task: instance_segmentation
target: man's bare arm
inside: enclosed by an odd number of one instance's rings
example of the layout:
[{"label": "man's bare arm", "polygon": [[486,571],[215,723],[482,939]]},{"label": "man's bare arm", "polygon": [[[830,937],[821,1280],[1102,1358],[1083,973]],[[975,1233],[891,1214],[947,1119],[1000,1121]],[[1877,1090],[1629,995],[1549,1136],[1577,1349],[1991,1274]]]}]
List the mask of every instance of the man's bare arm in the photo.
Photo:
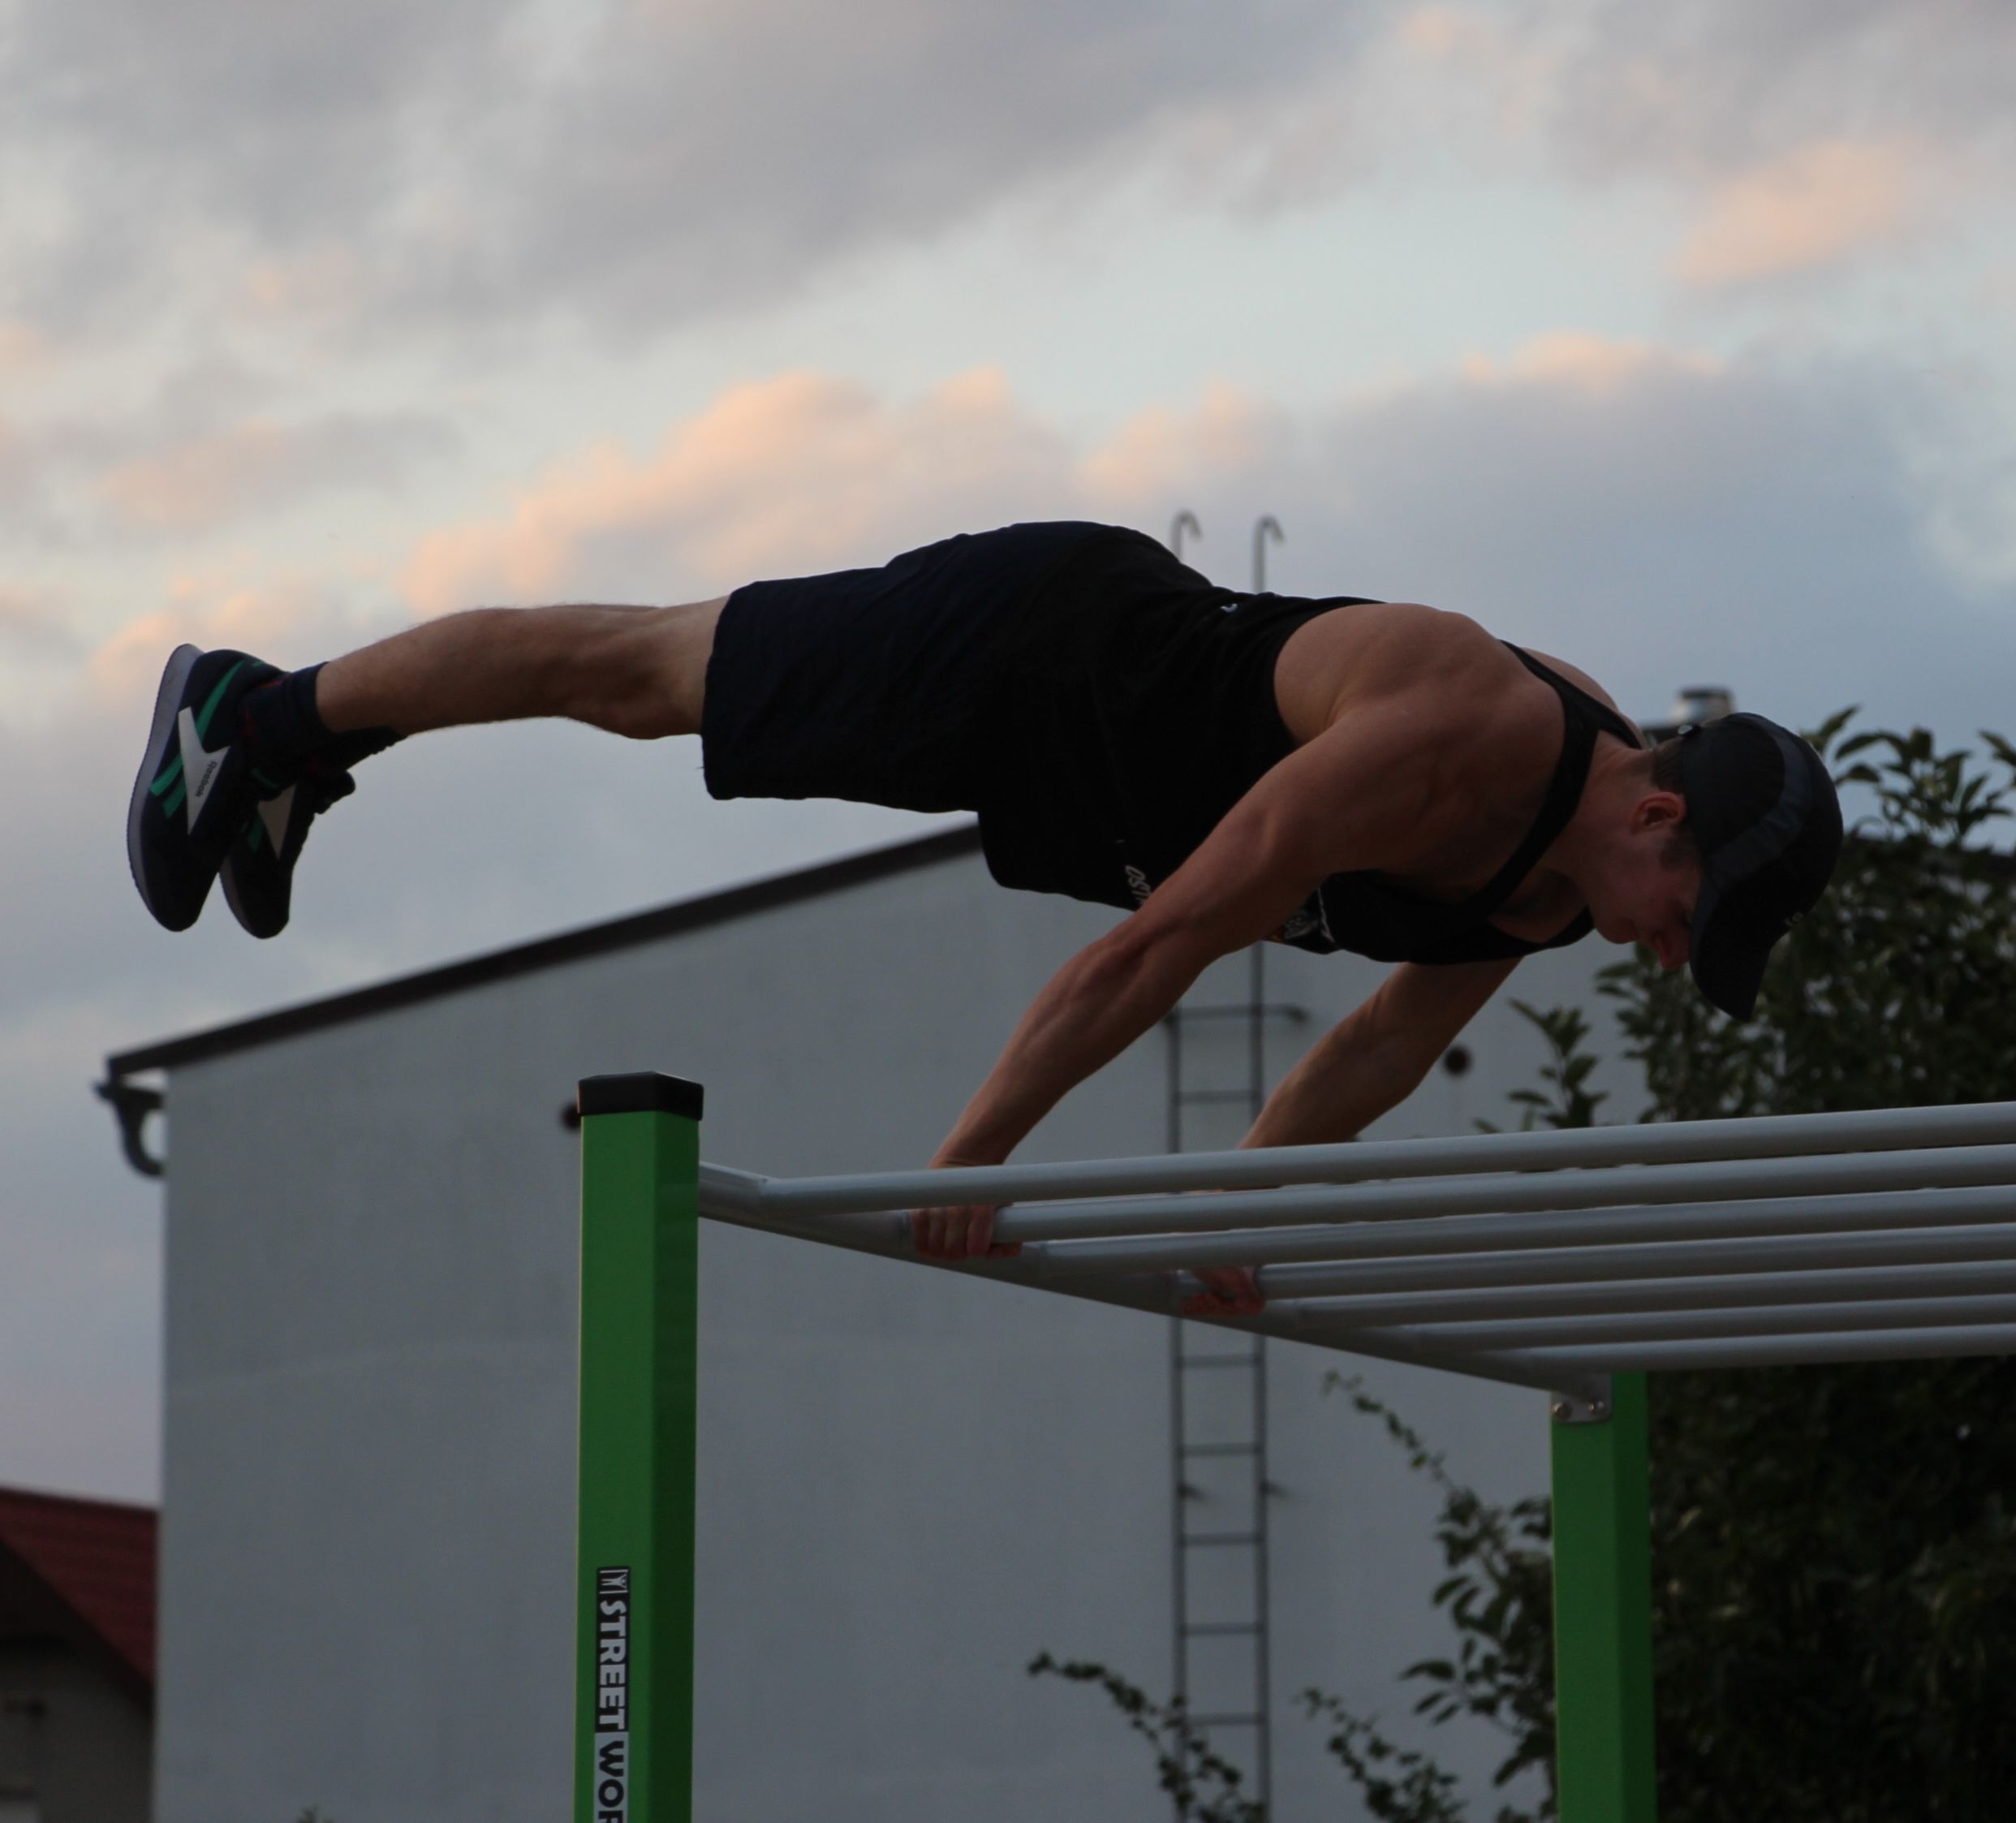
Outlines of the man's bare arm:
[{"label": "man's bare arm", "polygon": [[[1241,1145],[1250,1148],[1342,1142],[1405,1099],[1421,1083],[1437,1058],[1517,965],[1514,959],[1432,967],[1402,963],[1368,999],[1318,1041],[1277,1087]],[[1256,1314],[1264,1304],[1251,1269],[1221,1268],[1198,1273],[1206,1291],[1185,1304],[1187,1315]]]},{"label": "man's bare arm", "polygon": [[1347,1140],[1414,1092],[1438,1058],[1517,966],[1513,959],[1438,966],[1401,963],[1367,1001],[1318,1041],[1276,1089],[1242,1144],[1256,1148]]},{"label": "man's bare arm", "polygon": [[[1446,787],[1441,757],[1463,732],[1435,691],[1405,691],[1341,722],[1285,758],[1256,783],[1186,863],[1133,916],[1067,963],[1037,998],[933,1162],[946,1166],[1002,1161],[1066,1093],[1123,1050],[1169,1011],[1209,963],[1273,933],[1328,874],[1352,868],[1403,869],[1462,812]],[[993,1212],[959,1207],[921,1213],[915,1230],[925,1252],[965,1257],[986,1250]]]},{"label": "man's bare arm", "polygon": [[1208,963],[1273,933],[1328,874],[1350,868],[1403,868],[1423,843],[1439,781],[1434,758],[1441,718],[1407,696],[1335,726],[1273,767],[1142,908],[1066,963],[1025,1015],[993,1071],[941,1149],[963,1161],[1003,1159],[1063,1094],[1120,1053],[1170,1010]]}]

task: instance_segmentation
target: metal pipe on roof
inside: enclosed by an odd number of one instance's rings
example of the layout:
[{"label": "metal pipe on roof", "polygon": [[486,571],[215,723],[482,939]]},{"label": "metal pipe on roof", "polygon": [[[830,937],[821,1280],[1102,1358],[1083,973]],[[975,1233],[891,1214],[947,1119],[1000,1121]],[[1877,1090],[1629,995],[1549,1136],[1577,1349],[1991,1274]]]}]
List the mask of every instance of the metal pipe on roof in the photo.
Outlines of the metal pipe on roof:
[{"label": "metal pipe on roof", "polygon": [[1258,519],[1254,526],[1252,549],[1254,580],[1253,592],[1256,594],[1265,593],[1265,552],[1269,537],[1276,542],[1285,542],[1285,534],[1277,520],[1270,514]]}]

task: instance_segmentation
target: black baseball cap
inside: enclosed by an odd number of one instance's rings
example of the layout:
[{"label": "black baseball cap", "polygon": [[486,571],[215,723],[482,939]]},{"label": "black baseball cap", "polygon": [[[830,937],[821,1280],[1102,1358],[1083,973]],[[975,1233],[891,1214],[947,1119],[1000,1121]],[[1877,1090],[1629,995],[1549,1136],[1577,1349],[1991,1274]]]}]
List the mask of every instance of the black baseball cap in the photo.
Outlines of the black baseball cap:
[{"label": "black baseball cap", "polygon": [[1842,823],[1836,789],[1823,761],[1810,744],[1768,718],[1747,713],[1730,714],[1686,729],[1681,735],[1680,791],[1686,803],[1686,825],[1693,834],[1703,859],[1703,878],[1691,923],[1690,968],[1700,991],[1712,1005],[1739,1020],[1751,1018],[1769,951],[1794,922],[1816,903],[1833,876],[1842,843]]}]

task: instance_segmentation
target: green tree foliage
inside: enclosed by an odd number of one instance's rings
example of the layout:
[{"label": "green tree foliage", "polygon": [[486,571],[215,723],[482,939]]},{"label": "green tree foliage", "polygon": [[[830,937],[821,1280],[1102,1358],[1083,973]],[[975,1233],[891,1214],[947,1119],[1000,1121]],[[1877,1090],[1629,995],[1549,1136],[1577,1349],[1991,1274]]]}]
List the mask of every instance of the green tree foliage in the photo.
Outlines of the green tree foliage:
[{"label": "green tree foliage", "polygon": [[[1523,1001],[1514,1000],[1513,1007],[1536,1027],[1548,1046],[1548,1056],[1540,1071],[1543,1088],[1512,1091],[1508,1098],[1522,1110],[1518,1131],[1533,1131],[1537,1125],[1557,1129],[1594,1126],[1597,1108],[1609,1097],[1608,1092],[1590,1090],[1587,1081],[1599,1059],[1582,1049],[1590,1029],[1580,1010],[1564,1007],[1543,1011]],[[1480,1120],[1477,1126],[1487,1133],[1501,1131],[1493,1123]]]},{"label": "green tree foliage", "polygon": [[1211,1748],[1205,1732],[1191,1720],[1181,1696],[1160,1704],[1116,1671],[1100,1663],[1085,1661],[1059,1661],[1044,1651],[1027,1668],[1030,1675],[1053,1675],[1102,1687],[1132,1730],[1147,1740],[1154,1754],[1159,1784],[1191,1823],[1265,1823],[1265,1805],[1243,1794],[1243,1771]]},{"label": "green tree foliage", "polygon": [[[1533,1769],[1542,1773],[1545,1786],[1533,1813],[1501,1805],[1495,1823],[1536,1823],[1554,1817],[1551,1506],[1545,1498],[1531,1497],[1506,1508],[1488,1501],[1451,1476],[1444,1460],[1395,1411],[1364,1391],[1356,1377],[1327,1375],[1325,1390],[1344,1392],[1359,1412],[1378,1420],[1416,1472],[1428,1476],[1442,1497],[1435,1534],[1448,1572],[1431,1597],[1447,1616],[1457,1644],[1454,1657],[1419,1661],[1401,1672],[1402,1681],[1424,1686],[1412,1709],[1438,1726],[1465,1716],[1486,1722],[1508,1740],[1509,1750],[1493,1776],[1497,1788]],[[1424,1752],[1397,1748],[1381,1734],[1376,1717],[1359,1716],[1337,1698],[1311,1689],[1300,1700],[1312,1715],[1325,1715],[1338,1726],[1327,1742],[1378,1823],[1463,1823],[1470,1814],[1455,1779]]]},{"label": "green tree foliage", "polygon": [[[1656,1376],[1651,1401],[1660,1808],[1666,1823],[1750,1823],[1758,1817],[1840,1823],[2002,1817],[2016,1803],[2016,1363],[1992,1360]],[[2016,752],[1990,734],[1986,765],[1966,750],[1938,751],[1928,730],[1841,736],[1849,711],[1814,736],[1843,784],[1868,788],[1876,816],[1845,851],[1833,889],[1773,956],[1754,1023],[1734,1025],[1708,1010],[1684,975],[1664,976],[1643,953],[1605,972],[1630,1054],[1644,1066],[1654,1119],[1683,1119],[2010,1099],[2016,1092],[2016,878],[1980,837],[2007,809]]]}]

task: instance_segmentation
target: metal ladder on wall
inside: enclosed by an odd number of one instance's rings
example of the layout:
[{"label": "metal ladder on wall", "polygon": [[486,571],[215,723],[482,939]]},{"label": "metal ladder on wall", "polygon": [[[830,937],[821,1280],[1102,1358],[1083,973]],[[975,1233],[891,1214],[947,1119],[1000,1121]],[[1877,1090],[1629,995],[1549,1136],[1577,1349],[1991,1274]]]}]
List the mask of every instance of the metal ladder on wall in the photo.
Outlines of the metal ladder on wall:
[{"label": "metal ladder on wall", "polygon": [[[1174,1687],[1194,1726],[1212,1734],[1234,1732],[1238,1741],[1217,1750],[1251,1772],[1252,1795],[1264,1806],[1272,1799],[1267,1501],[1274,1490],[1267,1474],[1266,1338],[1191,1326],[1178,1317],[1170,1325]],[[1248,951],[1248,993],[1243,1001],[1179,1006],[1168,1015],[1168,1150],[1224,1149],[1238,1144],[1266,1098],[1264,1040],[1269,1022],[1306,1019],[1303,1008],[1268,1004],[1264,996],[1264,945]],[[1243,1082],[1227,1084],[1228,1059],[1243,1062]],[[1192,1813],[1178,1799],[1178,1823]]]}]

